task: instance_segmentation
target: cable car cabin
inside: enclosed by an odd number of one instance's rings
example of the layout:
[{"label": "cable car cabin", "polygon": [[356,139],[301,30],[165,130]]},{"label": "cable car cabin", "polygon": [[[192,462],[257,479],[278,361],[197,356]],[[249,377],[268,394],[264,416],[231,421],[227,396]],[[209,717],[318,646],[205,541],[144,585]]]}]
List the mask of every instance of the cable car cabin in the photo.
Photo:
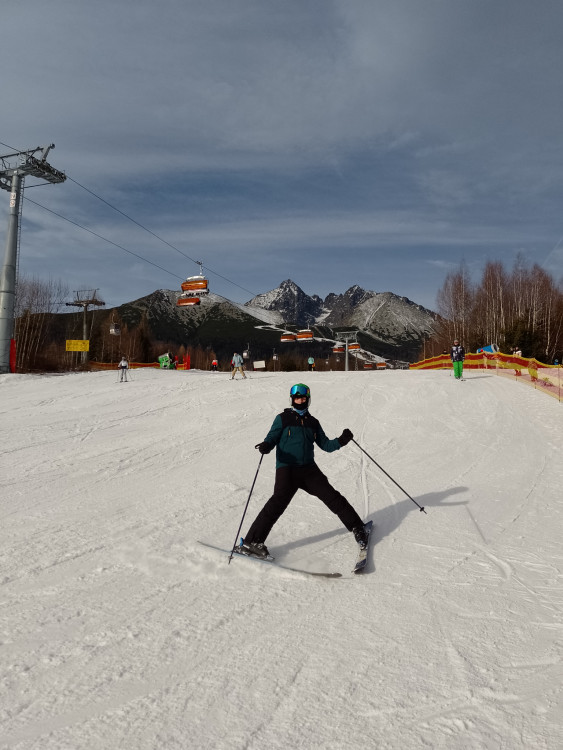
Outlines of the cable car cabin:
[{"label": "cable car cabin", "polygon": [[361,348],[359,343],[353,342],[355,343],[350,343],[348,346],[349,351],[359,351],[360,349]]},{"label": "cable car cabin", "polygon": [[199,305],[201,302],[198,296],[190,296],[188,297],[179,297],[177,301],[177,306],[190,306]]},{"label": "cable car cabin", "polygon": [[298,342],[299,341],[312,341],[313,339],[313,333],[311,330],[307,329],[306,330],[302,330],[298,331],[296,337]]},{"label": "cable car cabin", "polygon": [[111,335],[115,335],[117,336],[121,334],[120,326],[121,325],[112,323],[110,326],[110,333]]},{"label": "cable car cabin", "polygon": [[338,345],[333,347],[332,352],[336,354],[344,353],[345,351],[345,347],[343,346],[338,346]]},{"label": "cable car cabin", "polygon": [[281,337],[281,342],[292,342],[296,341],[297,337],[295,334],[283,334]]},{"label": "cable car cabin", "polygon": [[196,292],[200,295],[209,293],[208,285],[208,281],[204,276],[199,275],[197,276],[188,277],[181,285],[181,289],[185,292]]}]

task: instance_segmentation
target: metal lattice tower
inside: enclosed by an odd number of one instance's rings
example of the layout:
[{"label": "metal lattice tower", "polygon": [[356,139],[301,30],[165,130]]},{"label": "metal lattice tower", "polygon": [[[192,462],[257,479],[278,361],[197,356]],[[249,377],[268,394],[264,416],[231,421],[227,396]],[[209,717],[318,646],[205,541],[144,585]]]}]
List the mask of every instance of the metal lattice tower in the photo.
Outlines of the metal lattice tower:
[{"label": "metal lattice tower", "polygon": [[20,229],[20,218],[25,177],[30,175],[52,184],[63,183],[66,179],[66,174],[55,169],[46,161],[48,153],[55,146],[52,144],[46,147],[38,147],[27,151],[17,152],[0,156],[0,188],[10,192],[10,208],[5,256],[0,279],[0,373],[10,372],[10,353],[14,331],[14,317]]},{"label": "metal lattice tower", "polygon": [[[87,327],[87,313],[89,307],[94,307],[104,306],[105,302],[101,300],[97,297],[97,289],[92,290],[83,290],[75,291],[75,301],[66,303],[67,306],[75,306],[83,308],[83,340],[89,339]],[[89,355],[89,351],[82,351],[82,360],[84,365],[88,363]]]}]

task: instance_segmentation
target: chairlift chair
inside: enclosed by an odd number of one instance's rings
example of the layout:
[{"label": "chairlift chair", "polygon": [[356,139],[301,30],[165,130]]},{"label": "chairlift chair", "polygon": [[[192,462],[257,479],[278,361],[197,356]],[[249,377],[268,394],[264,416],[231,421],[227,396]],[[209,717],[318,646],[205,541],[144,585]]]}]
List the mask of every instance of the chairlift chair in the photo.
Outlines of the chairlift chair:
[{"label": "chairlift chair", "polygon": [[177,306],[190,306],[199,305],[201,302],[200,298],[196,296],[180,296],[177,301]]},{"label": "chairlift chair", "polygon": [[299,341],[312,341],[313,339],[313,332],[309,329],[303,329],[299,331],[298,330],[296,337],[298,342]]},{"label": "chairlift chair", "polygon": [[196,261],[200,267],[200,273],[197,275],[189,276],[181,285],[182,292],[190,293],[195,296],[201,296],[209,293],[208,284],[208,280],[203,273],[203,265],[201,261]]}]

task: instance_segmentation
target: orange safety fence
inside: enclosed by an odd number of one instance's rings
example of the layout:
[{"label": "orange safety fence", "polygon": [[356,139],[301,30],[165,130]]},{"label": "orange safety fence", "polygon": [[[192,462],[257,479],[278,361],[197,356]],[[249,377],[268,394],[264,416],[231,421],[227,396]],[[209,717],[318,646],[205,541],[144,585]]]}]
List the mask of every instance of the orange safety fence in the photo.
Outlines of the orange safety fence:
[{"label": "orange safety fence", "polygon": [[[91,369],[105,370],[118,369],[118,363],[104,363],[100,362],[90,361],[90,365]],[[159,368],[160,366],[158,362],[147,363],[143,363],[129,362],[129,369],[146,368]]]},{"label": "orange safety fence", "polygon": [[[562,366],[544,364],[533,358],[519,357],[498,352],[494,353],[482,352],[466,354],[464,362],[464,370],[485,370],[492,371],[497,375],[510,377],[527,384],[552,396],[561,401],[563,380]],[[438,356],[425,359],[410,365],[410,370],[445,369],[452,369],[453,365],[448,354],[443,354]]]},{"label": "orange safety fence", "polygon": [[[91,369],[104,370],[118,369],[118,363],[105,363],[93,361],[89,362]],[[158,362],[145,363],[133,362],[129,362],[129,369],[150,368],[160,369],[160,363]],[[191,369],[188,362],[179,363],[179,361],[174,369],[181,370]]]}]

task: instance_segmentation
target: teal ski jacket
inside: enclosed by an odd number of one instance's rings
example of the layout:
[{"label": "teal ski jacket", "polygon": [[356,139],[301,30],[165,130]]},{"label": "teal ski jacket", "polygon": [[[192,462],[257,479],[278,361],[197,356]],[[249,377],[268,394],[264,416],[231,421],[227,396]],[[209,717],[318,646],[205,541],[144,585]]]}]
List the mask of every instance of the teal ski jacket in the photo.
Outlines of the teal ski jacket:
[{"label": "teal ski jacket", "polygon": [[288,466],[300,466],[314,463],[314,447],[315,443],[324,451],[329,453],[340,449],[341,445],[338,438],[329,439],[324,432],[318,420],[307,412],[302,416],[292,409],[287,407],[282,413],[277,415],[264,441],[276,447],[276,468],[282,468]]}]

